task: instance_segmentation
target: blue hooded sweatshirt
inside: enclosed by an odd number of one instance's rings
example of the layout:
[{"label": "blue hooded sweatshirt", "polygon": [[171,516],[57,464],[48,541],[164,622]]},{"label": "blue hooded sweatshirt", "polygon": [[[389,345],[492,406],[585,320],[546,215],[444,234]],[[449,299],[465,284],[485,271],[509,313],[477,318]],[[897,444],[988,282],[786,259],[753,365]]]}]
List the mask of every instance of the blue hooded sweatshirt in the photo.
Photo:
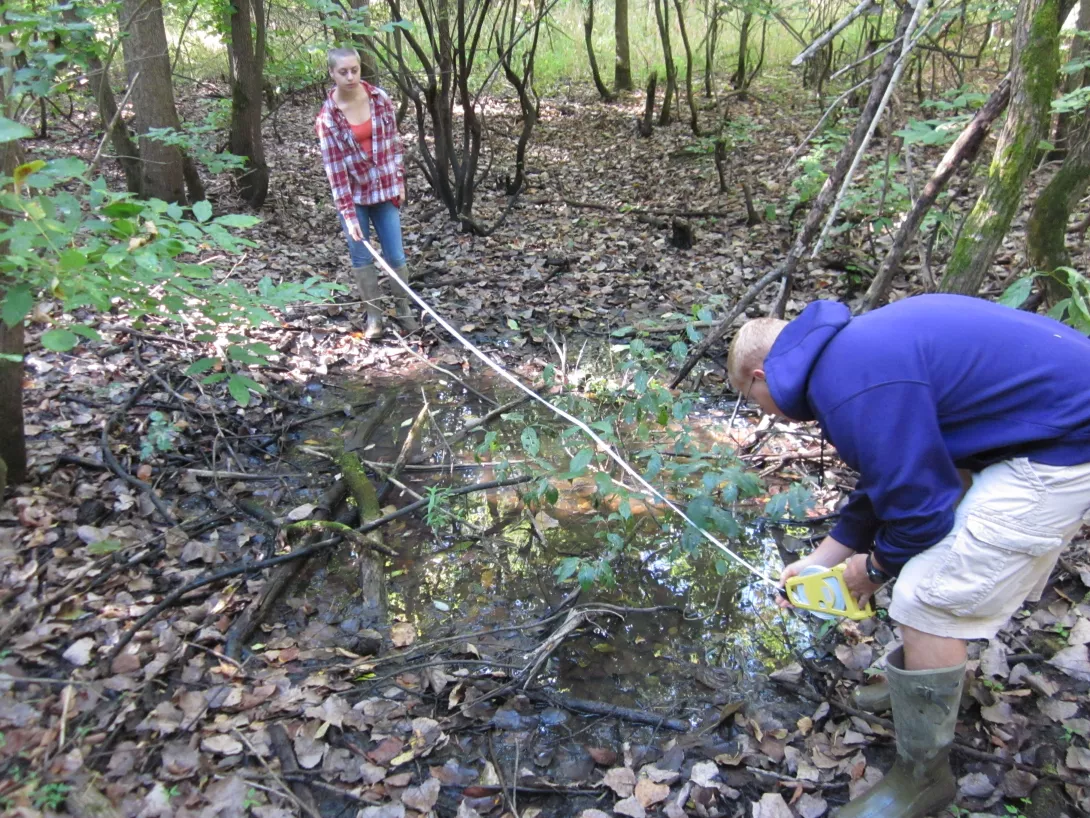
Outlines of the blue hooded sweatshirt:
[{"label": "blue hooded sweatshirt", "polygon": [[843,460],[861,476],[831,536],[858,552],[874,549],[880,565],[896,575],[909,559],[940,541],[951,529],[962,486],[956,468],[975,470],[1015,456],[1060,467],[1090,462],[1090,339],[1055,320],[972,297],[949,295],[925,295],[908,298],[854,319],[845,305],[825,300],[812,303],[780,333],[763,366],[771,396],[783,413],[794,420],[817,420]]}]

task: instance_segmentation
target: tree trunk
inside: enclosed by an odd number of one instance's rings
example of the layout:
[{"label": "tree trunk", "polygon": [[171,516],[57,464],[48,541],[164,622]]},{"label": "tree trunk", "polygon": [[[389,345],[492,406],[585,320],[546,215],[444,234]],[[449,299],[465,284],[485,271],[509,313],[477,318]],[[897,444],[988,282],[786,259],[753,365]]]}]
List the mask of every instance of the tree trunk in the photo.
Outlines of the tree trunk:
[{"label": "tree trunk", "polygon": [[134,129],[139,135],[141,166],[140,196],[181,203],[187,202],[183,169],[183,158],[181,150],[145,136],[152,128],[167,128],[181,130],[173,95],[169,56],[160,0],[125,0],[120,10],[121,29],[129,32],[123,43],[126,70],[130,84],[136,79],[131,97],[134,111]]},{"label": "tree trunk", "polygon": [[652,72],[649,77],[646,92],[645,107],[643,116],[639,123],[639,133],[641,137],[647,138],[651,136],[653,132],[653,120],[657,79],[657,72]]},{"label": "tree trunk", "polygon": [[[733,322],[753,299],[760,288],[778,280],[784,281],[783,294],[790,292],[789,283],[803,254],[817,235],[823,219],[831,206],[868,131],[894,74],[898,53],[897,49],[886,50],[884,59],[872,80],[870,93],[852,133],[818,194],[814,199],[806,219],[786,257],[781,264],[761,277],[727,315],[717,323],[693,349],[669,385],[675,389],[703,356],[727,333]],[[906,2],[901,8],[893,35],[894,39],[903,36],[913,15],[914,6]]]},{"label": "tree trunk", "polygon": [[698,137],[701,135],[696,101],[693,91],[693,56],[684,19],[681,0],[674,0],[675,8],[678,18],[679,27],[686,59],[686,77],[685,75],[687,101],[690,113],[690,125],[693,135]]},{"label": "tree trunk", "polygon": [[664,127],[672,122],[672,109],[673,97],[677,90],[676,77],[676,67],[673,60],[669,26],[669,0],[653,0],[656,14],[656,19],[663,51],[666,75],[663,104],[660,112],[659,125]]},{"label": "tree trunk", "polygon": [[1050,119],[1049,110],[1059,66],[1058,38],[1062,17],[1060,0],[1021,0],[1014,34],[1011,99],[1006,123],[999,137],[985,186],[962,228],[961,235],[954,248],[941,284],[941,291],[976,295],[1019,205],[1026,182],[1035,162],[1039,142],[1045,136]]},{"label": "tree trunk", "polygon": [[732,88],[737,89],[744,85],[747,74],[747,68],[746,64],[748,51],[748,39],[753,15],[752,11],[743,11],[743,16],[740,31],[737,64],[736,69],[730,80]]},{"label": "tree trunk", "polygon": [[708,28],[705,40],[705,59],[704,92],[706,97],[710,98],[714,96],[714,74],[718,35],[718,23],[719,19],[718,4],[715,0],[705,0],[705,13],[709,19]]},{"label": "tree trunk", "polygon": [[615,12],[614,19],[616,48],[614,87],[616,91],[628,91],[634,89],[631,67],[630,52],[628,0],[615,0]]},{"label": "tree trunk", "polygon": [[[0,437],[0,472],[6,472],[6,481],[12,483],[25,481],[27,464],[22,405],[24,365],[21,360],[17,362],[0,359],[0,427],[4,430]],[[10,327],[0,319],[0,353],[22,357],[24,350],[22,321]],[[10,178],[23,160],[21,145],[17,140],[0,144],[0,173]],[[3,86],[0,82],[0,112],[7,113]],[[5,281],[0,277],[0,304],[6,295]],[[0,219],[10,219],[5,210],[0,212]]]},{"label": "tree trunk", "polygon": [[[110,139],[114,154],[120,164],[126,180],[126,188],[130,193],[139,194],[141,190],[141,166],[138,149],[132,138],[128,125],[123,118],[119,117],[110,134]],[[87,76],[93,94],[98,106],[99,119],[104,132],[114,120],[118,107],[109,81],[108,70],[94,51],[87,49]],[[61,12],[66,23],[84,25],[88,22],[78,14],[74,6],[68,6]]]},{"label": "tree trunk", "polygon": [[613,100],[613,95],[603,81],[601,77],[593,46],[594,6],[595,0],[584,0],[584,14],[583,23],[585,44],[587,49],[588,59],[593,81],[600,96],[603,100],[609,102]]},{"label": "tree trunk", "polygon": [[[1034,270],[1051,272],[1060,267],[1070,266],[1071,258],[1065,243],[1068,222],[1071,211],[1085,193],[1090,182],[1090,119],[1084,111],[1081,120],[1069,133],[1069,146],[1064,161],[1046,187],[1042,190],[1034,204],[1027,226],[1027,259]],[[1062,285],[1050,279],[1050,297],[1064,297]]]},{"label": "tree trunk", "polygon": [[250,206],[256,209],[261,207],[267,195],[269,182],[269,170],[265,160],[261,128],[263,74],[266,30],[263,0],[235,0],[229,8],[230,41],[228,47],[229,58],[233,66],[232,108],[228,152],[247,158],[245,164],[236,177],[241,194]]},{"label": "tree trunk", "polygon": [[889,251],[866,293],[860,312],[865,312],[876,307],[885,300],[893,277],[897,272],[910,242],[935,201],[961,164],[974,158],[987,135],[991,125],[1005,109],[1010,99],[1010,79],[1005,78],[947,151],[910,211],[900,226]]},{"label": "tree trunk", "polygon": [[[361,36],[356,39],[356,47],[359,54],[361,65],[361,77],[369,83],[378,84],[379,74],[375,54],[374,40],[373,36]],[[371,25],[370,0],[351,0],[351,8],[358,12],[362,10],[362,14],[358,15],[369,26]]]},{"label": "tree trunk", "polygon": [[[1090,0],[1082,0],[1076,26],[1076,34],[1073,38],[1069,54],[1069,61],[1075,61],[1090,52],[1090,36],[1077,36],[1079,33],[1090,35]],[[1068,134],[1080,117],[1085,118],[1089,113],[1085,110],[1079,112],[1059,114],[1054,142],[1057,147],[1056,154],[1062,154],[1067,148]],[[1062,93],[1070,93],[1090,82],[1090,70],[1084,69],[1067,75],[1062,85]]]}]

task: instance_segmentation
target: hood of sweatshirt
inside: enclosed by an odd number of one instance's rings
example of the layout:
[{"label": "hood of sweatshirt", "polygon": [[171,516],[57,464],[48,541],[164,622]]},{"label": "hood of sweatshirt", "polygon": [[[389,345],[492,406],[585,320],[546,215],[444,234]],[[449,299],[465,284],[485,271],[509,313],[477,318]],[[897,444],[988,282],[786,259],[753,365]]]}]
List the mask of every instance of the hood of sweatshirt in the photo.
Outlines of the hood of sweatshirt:
[{"label": "hood of sweatshirt", "polygon": [[832,338],[851,321],[851,313],[846,305],[831,301],[816,301],[807,306],[798,317],[790,322],[782,331],[765,359],[766,381],[774,401],[787,417],[800,421],[814,421],[815,416],[807,398],[808,383],[814,366]]}]

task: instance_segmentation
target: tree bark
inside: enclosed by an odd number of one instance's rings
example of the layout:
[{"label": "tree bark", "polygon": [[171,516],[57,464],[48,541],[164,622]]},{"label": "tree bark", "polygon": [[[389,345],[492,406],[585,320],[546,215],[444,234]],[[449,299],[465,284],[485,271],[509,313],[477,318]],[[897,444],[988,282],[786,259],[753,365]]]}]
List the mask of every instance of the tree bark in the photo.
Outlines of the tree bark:
[{"label": "tree bark", "polygon": [[616,56],[615,61],[614,87],[616,91],[631,91],[634,87],[631,68],[630,51],[628,0],[615,0],[615,12],[614,19]]},{"label": "tree bark", "polygon": [[747,74],[747,61],[749,33],[753,16],[752,11],[744,11],[740,28],[738,54],[736,68],[730,79],[732,88],[737,89],[742,88],[745,82]]},{"label": "tree bark", "polygon": [[[1054,142],[1057,147],[1056,154],[1062,154],[1067,148],[1068,135],[1074,125],[1080,119],[1089,115],[1086,110],[1080,112],[1059,114]],[[1067,75],[1062,85],[1062,93],[1070,93],[1090,82],[1090,70],[1084,69]],[[1069,61],[1074,61],[1085,55],[1090,49],[1090,37],[1077,35],[1073,37],[1069,55]],[[1082,0],[1076,26],[1076,33],[1090,34],[1090,0]]]},{"label": "tree bark", "polygon": [[1021,0],[1018,11],[1013,45],[1012,88],[1007,120],[999,137],[985,186],[974,207],[967,216],[947,266],[940,289],[945,292],[977,295],[1020,202],[1025,185],[1036,159],[1040,140],[1045,136],[1050,119],[1049,110],[1059,66],[1059,36],[1062,0]]},{"label": "tree bark", "polygon": [[898,271],[909,244],[938,196],[963,162],[972,161],[990,130],[991,125],[1006,108],[1010,98],[1010,78],[1005,78],[947,151],[899,228],[889,251],[866,293],[859,312],[865,312],[875,308],[885,300],[892,280]]},{"label": "tree bark", "polygon": [[714,97],[714,74],[718,35],[719,12],[717,0],[705,0],[705,14],[708,18],[708,27],[705,39],[705,58],[704,95],[709,98]]},{"label": "tree bark", "polygon": [[[120,164],[126,180],[126,188],[130,193],[139,194],[141,190],[141,166],[138,149],[124,118],[118,118],[110,134],[110,139],[114,154]],[[99,118],[104,132],[114,120],[118,108],[115,96],[109,82],[108,68],[92,50],[88,49],[87,76],[94,97],[98,105]],[[84,24],[88,23],[77,12],[74,6],[68,6],[62,12],[63,19],[69,24]]]},{"label": "tree bark", "polygon": [[686,60],[686,73],[685,80],[687,101],[690,113],[690,125],[693,135],[698,137],[701,135],[697,105],[693,90],[693,56],[685,24],[681,0],[674,0],[675,7],[678,17],[678,22]]},{"label": "tree bark", "polygon": [[123,43],[126,70],[131,84],[139,71],[131,97],[134,111],[134,129],[139,135],[141,166],[140,194],[145,198],[157,198],[169,202],[187,203],[183,170],[183,157],[180,149],[146,137],[149,130],[155,128],[180,129],[173,93],[169,55],[160,0],[125,0],[119,12],[122,30],[129,31]]},{"label": "tree bark", "polygon": [[651,136],[653,132],[653,120],[657,79],[657,72],[652,71],[649,77],[646,93],[644,113],[642,118],[639,123],[639,133],[641,137],[647,138]]},{"label": "tree bark", "polygon": [[659,125],[664,127],[672,122],[672,109],[673,97],[677,90],[676,73],[676,67],[673,60],[669,26],[669,0],[653,0],[655,8],[656,19],[663,51],[666,75],[663,104],[660,112]]},{"label": "tree bark", "polygon": [[603,81],[598,66],[593,46],[594,6],[595,0],[584,0],[583,11],[584,15],[583,19],[584,37],[588,55],[588,59],[593,81],[600,96],[603,100],[609,102],[613,100],[613,95]]},{"label": "tree bark", "polygon": [[[356,42],[356,47],[359,54],[361,65],[361,75],[363,79],[372,84],[378,84],[379,75],[375,53],[374,40],[373,36],[359,36]],[[353,10],[358,11],[362,10],[362,17],[369,27],[371,25],[370,0],[351,0],[351,6]]]},{"label": "tree bark", "polygon": [[[0,428],[3,432],[0,436],[0,472],[6,472],[6,482],[17,483],[25,481],[27,464],[22,401],[24,365],[21,361],[7,361],[0,359]],[[23,322],[10,327],[0,319],[0,353],[22,357],[24,353]],[[14,171],[23,161],[22,145],[17,141],[0,144],[0,173],[8,177],[12,177]],[[7,113],[3,86],[0,82],[0,112]],[[6,282],[0,277],[0,304],[6,295]],[[9,220],[9,216],[4,211],[0,211],[0,219]]]},{"label": "tree bark", "polygon": [[[1034,270],[1048,272],[1071,265],[1071,258],[1066,245],[1067,224],[1072,210],[1085,193],[1090,182],[1090,118],[1083,112],[1082,120],[1069,132],[1069,146],[1064,161],[1035,201],[1027,226],[1027,259]],[[1049,278],[1049,298],[1056,301],[1069,294],[1061,283]]]},{"label": "tree bark", "polygon": [[269,182],[269,170],[265,160],[261,128],[263,76],[265,53],[266,24],[263,0],[236,0],[230,6],[229,16],[230,38],[228,52],[233,68],[231,123],[228,145],[229,152],[246,158],[245,166],[235,175],[241,194],[250,206],[256,209],[261,207],[267,195]]}]

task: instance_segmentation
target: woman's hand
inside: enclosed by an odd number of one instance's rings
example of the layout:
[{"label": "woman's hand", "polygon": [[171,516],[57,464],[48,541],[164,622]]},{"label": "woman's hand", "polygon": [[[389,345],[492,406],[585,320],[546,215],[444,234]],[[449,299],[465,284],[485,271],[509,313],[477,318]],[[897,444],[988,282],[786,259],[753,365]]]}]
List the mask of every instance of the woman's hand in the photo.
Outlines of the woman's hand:
[{"label": "woman's hand", "polygon": [[348,232],[350,237],[355,241],[362,242],[364,238],[360,224],[354,221],[352,222],[348,222]]},{"label": "woman's hand", "polygon": [[867,554],[859,553],[847,560],[844,575],[844,580],[848,590],[861,608],[865,607],[868,601],[878,589],[882,587],[882,583],[878,584],[871,582],[866,567]]}]

